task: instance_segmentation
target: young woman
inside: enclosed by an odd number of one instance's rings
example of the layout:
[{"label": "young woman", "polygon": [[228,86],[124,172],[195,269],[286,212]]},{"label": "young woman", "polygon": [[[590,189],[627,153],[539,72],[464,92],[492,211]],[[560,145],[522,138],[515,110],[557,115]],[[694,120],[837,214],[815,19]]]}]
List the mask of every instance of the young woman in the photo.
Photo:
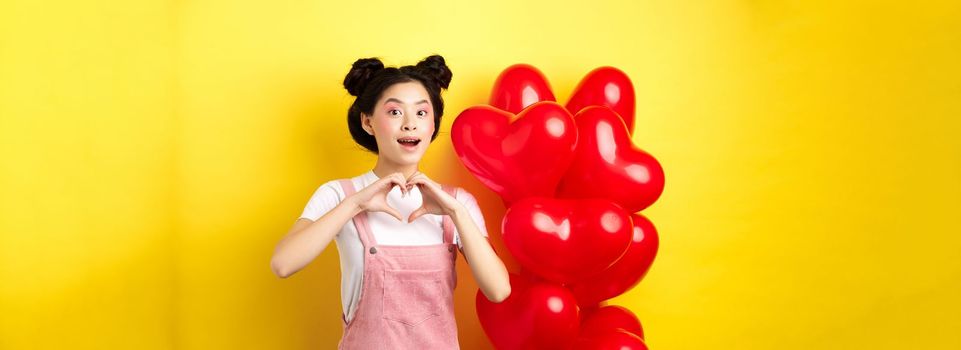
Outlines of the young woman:
[{"label": "young woman", "polygon": [[433,55],[413,66],[385,67],[377,58],[357,59],[343,82],[347,91],[357,98],[347,112],[349,130],[356,143],[379,156],[373,170],[355,177],[327,182],[316,191],[287,235],[278,243],[271,262],[272,271],[280,277],[287,277],[305,267],[334,240],[340,256],[344,332],[339,349],[459,349],[453,306],[453,290],[456,284],[455,264],[457,248],[462,252],[483,294],[493,302],[503,301],[511,292],[507,270],[488,242],[483,217],[473,196],[462,189],[440,185],[418,170],[420,161],[431,141],[436,138],[443,112],[440,90],[448,87],[452,74],[441,56]]}]

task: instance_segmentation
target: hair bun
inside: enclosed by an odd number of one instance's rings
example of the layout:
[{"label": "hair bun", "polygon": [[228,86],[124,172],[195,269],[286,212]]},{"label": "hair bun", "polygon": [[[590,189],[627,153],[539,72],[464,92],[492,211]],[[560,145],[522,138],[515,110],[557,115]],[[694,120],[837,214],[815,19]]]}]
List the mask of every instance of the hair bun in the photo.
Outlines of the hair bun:
[{"label": "hair bun", "polygon": [[348,73],[344,80],[344,86],[351,95],[355,96],[359,96],[375,74],[379,71],[384,69],[384,64],[377,58],[362,58],[354,62],[351,69]]},{"label": "hair bun", "polygon": [[452,77],[452,73],[446,64],[444,58],[439,55],[432,55],[417,63],[416,68],[436,82],[438,86],[444,89],[447,89]]}]

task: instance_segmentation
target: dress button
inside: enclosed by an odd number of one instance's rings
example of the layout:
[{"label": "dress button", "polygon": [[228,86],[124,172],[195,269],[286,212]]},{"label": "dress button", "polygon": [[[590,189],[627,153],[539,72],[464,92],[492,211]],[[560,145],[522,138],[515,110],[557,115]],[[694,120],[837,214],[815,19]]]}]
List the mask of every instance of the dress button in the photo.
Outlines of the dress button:
[{"label": "dress button", "polygon": [[371,247],[369,251],[370,251],[371,254],[376,254],[377,250],[375,247]]}]

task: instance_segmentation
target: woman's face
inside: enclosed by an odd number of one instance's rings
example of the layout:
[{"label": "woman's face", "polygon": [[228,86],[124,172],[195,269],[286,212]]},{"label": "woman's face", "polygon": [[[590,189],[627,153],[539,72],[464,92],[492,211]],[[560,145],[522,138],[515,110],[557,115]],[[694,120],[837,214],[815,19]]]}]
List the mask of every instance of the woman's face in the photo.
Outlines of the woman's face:
[{"label": "woman's face", "polygon": [[392,85],[384,91],[374,107],[373,116],[362,115],[363,127],[370,134],[374,135],[378,146],[378,156],[398,165],[417,165],[425,152],[435,127],[434,122],[434,111],[428,93],[420,82],[406,82]]}]

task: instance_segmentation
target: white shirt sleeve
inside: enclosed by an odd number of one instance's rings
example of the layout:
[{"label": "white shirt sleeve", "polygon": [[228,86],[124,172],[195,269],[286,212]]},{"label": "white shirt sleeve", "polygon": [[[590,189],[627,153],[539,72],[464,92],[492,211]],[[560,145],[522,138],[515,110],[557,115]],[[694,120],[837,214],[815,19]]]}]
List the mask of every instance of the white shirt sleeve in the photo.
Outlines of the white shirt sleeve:
[{"label": "white shirt sleeve", "polygon": [[300,217],[315,221],[338,205],[341,200],[339,192],[337,188],[340,184],[336,181],[329,181],[318,188],[309,200],[304,209]]},{"label": "white shirt sleeve", "polygon": [[[488,233],[486,227],[484,217],[474,196],[462,188],[458,187],[455,193],[455,198],[459,200],[466,208],[481,233],[484,237],[488,237]],[[455,234],[454,239],[459,248],[463,249],[459,233],[455,227]]]}]

